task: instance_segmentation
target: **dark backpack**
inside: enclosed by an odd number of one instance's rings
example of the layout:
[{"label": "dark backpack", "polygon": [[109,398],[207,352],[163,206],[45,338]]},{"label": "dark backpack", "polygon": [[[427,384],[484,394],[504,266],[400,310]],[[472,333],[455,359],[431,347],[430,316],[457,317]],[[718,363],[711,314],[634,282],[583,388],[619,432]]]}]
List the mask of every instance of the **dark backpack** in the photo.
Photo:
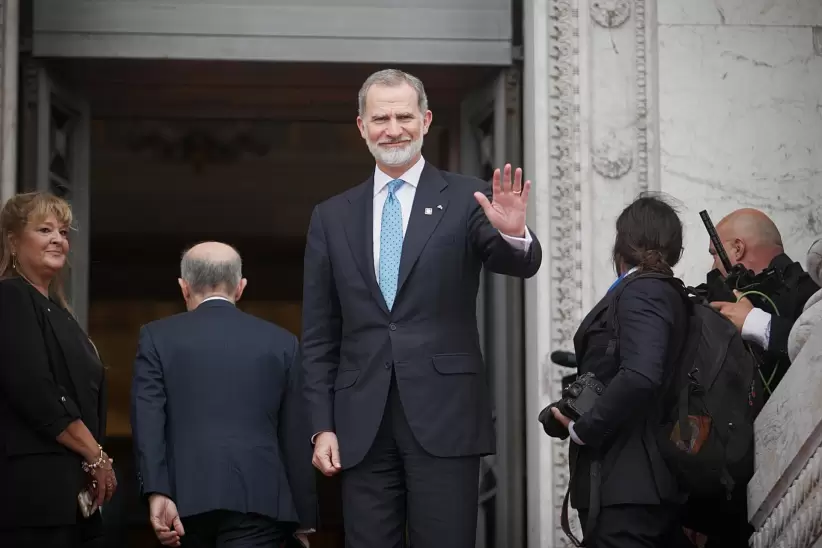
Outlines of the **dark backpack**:
[{"label": "dark backpack", "polygon": [[[753,451],[754,419],[763,406],[763,391],[756,358],[734,325],[678,279],[660,274],[644,273],[627,279],[619,290],[620,294],[628,284],[638,279],[653,278],[665,280],[681,294],[688,307],[688,334],[680,354],[661,392],[658,419],[652,428],[659,450],[683,490],[699,498],[730,497],[735,486],[747,484],[754,472]],[[615,341],[619,337],[616,309],[619,298],[618,294],[611,305]]]},{"label": "dark backpack", "polygon": [[[763,406],[762,386],[757,360],[732,322],[713,309],[707,301],[676,278],[656,273],[641,273],[629,277],[616,287],[607,312],[613,334],[608,351],[618,359],[619,330],[617,308],[621,294],[630,283],[643,278],[659,279],[671,284],[680,294],[687,305],[688,333],[660,392],[656,412],[649,421],[647,433],[655,439],[661,455],[683,491],[701,500],[729,500],[735,486],[747,484],[754,472],[753,451],[754,419]],[[584,524],[585,540],[594,532],[599,511],[600,464],[596,459],[591,466],[591,505],[588,516],[588,523]],[[567,493],[562,514],[562,528],[576,546],[585,546],[570,533],[567,515]]]}]

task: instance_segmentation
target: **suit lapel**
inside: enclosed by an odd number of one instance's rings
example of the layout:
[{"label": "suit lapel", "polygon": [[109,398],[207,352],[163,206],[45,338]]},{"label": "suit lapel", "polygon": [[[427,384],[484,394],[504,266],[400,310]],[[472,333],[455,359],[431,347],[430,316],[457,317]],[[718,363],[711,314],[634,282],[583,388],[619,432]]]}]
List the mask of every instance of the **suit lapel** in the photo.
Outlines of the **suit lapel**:
[{"label": "suit lapel", "polygon": [[374,182],[372,176],[356,191],[349,197],[350,209],[348,218],[345,224],[345,230],[349,245],[356,263],[362,275],[374,298],[386,314],[389,312],[383,296],[376,279],[373,249],[373,194]]},{"label": "suit lapel", "polygon": [[608,307],[612,299],[609,292],[587,315],[581,323],[574,337],[573,341],[576,355],[581,357],[583,348],[582,347],[584,337],[590,328],[594,321],[604,309]]},{"label": "suit lapel", "polygon": [[404,238],[397,289],[398,297],[403,286],[426,244],[447,210],[448,200],[446,190],[448,186],[439,171],[431,165],[426,163],[421,175],[414,199],[407,230]]}]

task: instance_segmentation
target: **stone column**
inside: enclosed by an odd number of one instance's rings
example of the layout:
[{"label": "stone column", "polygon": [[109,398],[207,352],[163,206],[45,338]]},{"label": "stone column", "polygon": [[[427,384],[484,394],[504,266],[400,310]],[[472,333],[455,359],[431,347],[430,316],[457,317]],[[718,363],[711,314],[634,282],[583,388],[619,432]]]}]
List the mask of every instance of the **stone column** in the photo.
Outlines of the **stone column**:
[{"label": "stone column", "polygon": [[19,0],[0,0],[0,55],[2,87],[0,91],[0,203],[3,203],[16,192],[17,138],[18,59],[19,51],[18,44]]},{"label": "stone column", "polygon": [[[654,2],[643,0],[535,0],[525,3],[525,80],[524,139],[526,176],[534,181],[529,221],[544,243],[545,252],[541,272],[526,285],[528,478],[529,546],[545,548],[569,546],[558,520],[568,481],[567,443],[548,439],[535,421],[539,410],[559,397],[561,378],[574,372],[551,363],[550,353],[557,350],[573,350],[572,338],[585,312],[592,307],[616,276],[610,259],[616,215],[641,191],[656,187],[657,160],[654,82]],[[572,515],[572,527],[578,523]]]}]

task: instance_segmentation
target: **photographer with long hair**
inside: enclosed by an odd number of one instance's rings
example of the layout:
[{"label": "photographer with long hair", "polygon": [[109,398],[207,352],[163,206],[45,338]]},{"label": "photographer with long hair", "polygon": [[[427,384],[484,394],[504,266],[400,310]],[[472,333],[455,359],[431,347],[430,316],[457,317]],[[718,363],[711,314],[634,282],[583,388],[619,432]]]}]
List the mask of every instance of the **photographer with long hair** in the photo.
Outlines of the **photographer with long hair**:
[{"label": "photographer with long hair", "polygon": [[[660,394],[687,337],[688,312],[683,298],[669,280],[640,277],[644,273],[655,273],[673,277],[672,268],[680,259],[683,248],[683,226],[675,210],[659,197],[644,195],[625,208],[617,220],[613,260],[619,276],[606,295],[585,318],[574,338],[579,374],[576,391],[578,404],[590,396],[593,405],[575,421],[561,412],[562,406],[552,406],[544,423],[548,434],[563,438],[570,436],[570,503],[578,510],[587,548],[648,547],[671,547],[686,542],[680,526],[680,515],[685,496],[663,460],[650,431],[660,407]],[[563,527],[571,537],[567,521],[567,508],[563,506]]]}]

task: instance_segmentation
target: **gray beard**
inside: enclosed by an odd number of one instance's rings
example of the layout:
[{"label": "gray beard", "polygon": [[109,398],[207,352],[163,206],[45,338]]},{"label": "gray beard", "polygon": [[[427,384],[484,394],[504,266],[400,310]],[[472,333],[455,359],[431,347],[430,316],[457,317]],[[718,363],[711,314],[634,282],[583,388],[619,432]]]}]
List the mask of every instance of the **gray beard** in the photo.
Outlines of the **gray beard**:
[{"label": "gray beard", "polygon": [[423,137],[421,136],[417,139],[407,143],[407,145],[400,148],[394,148],[386,149],[367,139],[366,141],[370,152],[377,162],[384,165],[394,167],[406,165],[416,156],[421,152],[423,144]]}]

